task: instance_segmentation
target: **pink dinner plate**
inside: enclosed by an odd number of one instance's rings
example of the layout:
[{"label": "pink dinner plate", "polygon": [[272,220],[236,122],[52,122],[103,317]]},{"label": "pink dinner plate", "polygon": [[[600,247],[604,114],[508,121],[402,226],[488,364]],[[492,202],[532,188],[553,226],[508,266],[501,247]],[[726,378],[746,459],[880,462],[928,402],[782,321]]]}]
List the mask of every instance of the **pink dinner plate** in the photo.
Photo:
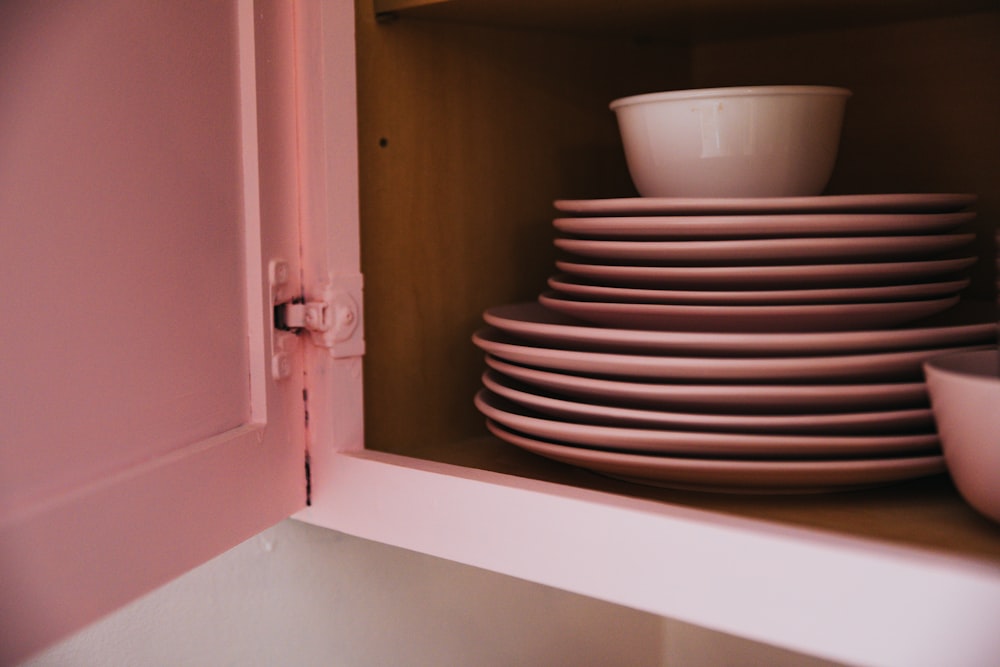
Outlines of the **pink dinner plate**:
[{"label": "pink dinner plate", "polygon": [[833,195],[806,197],[752,198],[646,198],[642,197],[576,200],[558,200],[553,203],[557,210],[575,215],[596,216],[694,214],[708,214],[857,212],[861,213],[890,212],[949,212],[958,211],[972,205],[977,199],[976,195],[961,193],[891,193],[878,194]]},{"label": "pink dinner plate", "polygon": [[475,395],[475,405],[487,418],[519,433],[565,444],[609,450],[702,457],[763,458],[869,457],[874,456],[940,452],[940,443],[936,433],[877,435],[804,435],[725,432],[703,430],[616,426],[574,422],[537,416],[483,388]]},{"label": "pink dinner plate", "polygon": [[803,414],[829,412],[924,409],[930,404],[925,381],[854,384],[849,383],[809,384],[696,383],[673,380],[651,381],[613,379],[538,369],[507,362],[491,355],[486,355],[485,362],[491,368],[519,381],[549,391],[583,400],[651,409],[689,410],[756,414]]},{"label": "pink dinner plate", "polygon": [[594,326],[543,307],[536,301],[494,306],[484,312],[483,319],[490,326],[545,347],[605,351],[617,353],[659,353],[738,356],[757,355],[787,356],[900,350],[920,348],[949,347],[997,342],[996,307],[990,302],[963,301],[946,312],[906,328],[840,332],[762,333],[652,331]]},{"label": "pink dinner plate", "polygon": [[939,255],[966,246],[976,238],[970,233],[899,236],[863,236],[841,237],[740,239],[666,241],[596,240],[592,239],[556,238],[553,242],[558,249],[577,256],[616,262],[639,262],[663,264],[736,265],[780,264],[811,262],[850,262],[918,260]]},{"label": "pink dinner plate", "polygon": [[545,307],[579,319],[610,327],[650,330],[716,332],[798,332],[845,331],[892,327],[912,322],[944,311],[958,303],[958,295],[944,298],[875,303],[748,305],[707,305],[624,303],[578,300],[547,292],[539,296],[539,303]]},{"label": "pink dinner plate", "polygon": [[488,419],[487,428],[502,440],[537,455],[625,480],[655,486],[729,493],[819,493],[875,486],[944,473],[946,469],[943,457],[939,455],[829,460],[742,460],[657,456],[574,447],[545,441],[516,433]]},{"label": "pink dinner plate", "polygon": [[553,228],[565,234],[585,238],[680,239],[741,238],[757,238],[787,236],[922,234],[949,231],[976,218],[976,213],[971,211],[950,213],[837,213],[750,215],[694,215],[595,217],[564,217],[553,220]]},{"label": "pink dinner plate", "polygon": [[815,287],[827,287],[868,286],[924,282],[964,271],[976,263],[976,257],[961,257],[912,261],[834,264],[712,266],[651,266],[624,264],[610,264],[557,260],[555,265],[562,272],[603,284],[623,286],[647,286],[676,289],[750,289],[757,288],[780,289]]},{"label": "pink dinner plate", "polygon": [[932,356],[952,352],[985,348],[990,346],[968,346],[957,348],[936,348],[860,354],[784,357],[724,357],[668,356],[656,354],[627,354],[570,350],[530,345],[491,327],[475,332],[472,338],[474,344],[485,352],[508,361],[544,369],[635,379],[640,378],[692,381],[750,381],[756,383],[790,381],[808,382],[823,381],[863,382],[877,380],[885,382],[912,381],[922,377],[922,363]]},{"label": "pink dinner plate", "polygon": [[559,294],[580,299],[615,302],[708,305],[731,305],[750,304],[754,305],[856,303],[921,299],[953,295],[958,293],[970,284],[970,279],[886,286],[806,289],[764,290],[664,290],[652,288],[608,286],[590,283],[565,275],[549,277],[547,285]]},{"label": "pink dinner plate", "polygon": [[544,393],[531,386],[519,383],[491,369],[482,375],[483,386],[495,394],[532,411],[557,419],[580,423],[606,426],[647,427],[717,432],[773,434],[820,435],[930,434],[934,432],[934,422],[930,407],[888,411],[870,411],[849,413],[773,414],[692,413],[645,409],[638,407],[575,401]]}]

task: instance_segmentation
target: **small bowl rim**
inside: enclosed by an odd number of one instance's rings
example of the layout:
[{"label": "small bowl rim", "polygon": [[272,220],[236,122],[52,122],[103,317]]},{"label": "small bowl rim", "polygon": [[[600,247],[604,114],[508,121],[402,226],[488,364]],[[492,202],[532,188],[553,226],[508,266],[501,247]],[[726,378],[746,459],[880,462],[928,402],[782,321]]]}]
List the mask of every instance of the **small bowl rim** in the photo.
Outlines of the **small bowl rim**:
[{"label": "small bowl rim", "polygon": [[[930,358],[924,362],[925,371],[929,374],[948,375],[969,382],[992,385],[1000,384],[1000,347],[994,346],[990,348],[948,353]],[[966,363],[971,359],[993,360],[992,365],[988,363],[979,364],[970,369],[966,368]]]},{"label": "small bowl rim", "polygon": [[723,99],[737,97],[795,95],[822,95],[848,98],[854,94],[850,89],[836,86],[812,85],[769,85],[767,86],[741,86],[689,89],[656,92],[633,95],[616,99],[610,103],[609,108],[613,110],[626,106],[659,102],[712,98]]}]

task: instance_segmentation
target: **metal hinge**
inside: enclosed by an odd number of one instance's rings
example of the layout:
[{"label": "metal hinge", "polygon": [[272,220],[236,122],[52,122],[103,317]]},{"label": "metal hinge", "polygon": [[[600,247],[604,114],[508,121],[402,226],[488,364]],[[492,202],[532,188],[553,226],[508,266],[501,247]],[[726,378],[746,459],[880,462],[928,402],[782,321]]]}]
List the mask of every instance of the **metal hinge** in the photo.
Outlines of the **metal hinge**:
[{"label": "metal hinge", "polygon": [[280,320],[285,330],[298,331],[305,330],[310,333],[316,345],[331,348],[338,342],[348,340],[357,327],[358,313],[357,305],[350,296],[342,293],[333,295],[330,300],[299,302],[281,304]]},{"label": "metal hinge", "polygon": [[334,358],[358,357],[364,355],[364,344],[362,320],[362,276],[358,274],[332,276],[330,282],[311,290],[304,296],[288,300],[281,300],[287,296],[282,289],[282,278],[287,283],[287,271],[280,262],[273,262],[271,274],[272,292],[275,296],[274,319],[275,328],[281,331],[302,334],[308,332],[310,339],[314,345],[327,349]]}]

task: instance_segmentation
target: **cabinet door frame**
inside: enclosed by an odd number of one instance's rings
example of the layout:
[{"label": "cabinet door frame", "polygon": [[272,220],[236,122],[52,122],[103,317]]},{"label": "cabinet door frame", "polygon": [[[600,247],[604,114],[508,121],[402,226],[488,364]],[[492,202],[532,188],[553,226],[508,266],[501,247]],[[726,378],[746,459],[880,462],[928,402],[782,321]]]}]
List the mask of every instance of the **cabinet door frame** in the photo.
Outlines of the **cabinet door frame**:
[{"label": "cabinet door frame", "polygon": [[[287,296],[276,292],[269,269],[275,259],[287,262],[289,278],[283,289],[294,295],[301,292],[300,281],[296,132],[294,4],[268,0],[233,0],[233,31],[238,48],[235,95],[223,103],[240,114],[242,193],[250,404],[244,424],[195,442],[179,442],[166,453],[82,483],[0,506],[0,663],[13,664],[215,556],[306,506],[306,492],[303,347],[296,336],[277,338],[273,322],[273,303]],[[13,58],[24,67],[47,57],[44,48],[58,49],[58,38],[46,47],[34,47]],[[124,62],[137,76],[136,92],[159,84],[138,65]],[[166,28],[141,16],[138,22],[151,33],[128,38],[162,38]],[[65,423],[65,437],[50,445],[57,450],[72,452],[74,423]],[[205,86],[199,71],[185,73],[190,86]],[[284,377],[275,378],[277,353],[284,353]],[[75,8],[97,17],[101,2]],[[89,101],[99,111],[102,104],[132,104],[127,100]],[[45,34],[59,32],[29,16]],[[15,393],[14,378],[4,378],[5,390]],[[190,25],[190,13],[168,28]],[[146,11],[137,5],[112,16]],[[54,113],[74,114],[73,100],[67,100],[67,110]],[[121,323],[122,335],[129,335],[128,321]],[[3,442],[4,447],[18,447],[19,442]]]}]

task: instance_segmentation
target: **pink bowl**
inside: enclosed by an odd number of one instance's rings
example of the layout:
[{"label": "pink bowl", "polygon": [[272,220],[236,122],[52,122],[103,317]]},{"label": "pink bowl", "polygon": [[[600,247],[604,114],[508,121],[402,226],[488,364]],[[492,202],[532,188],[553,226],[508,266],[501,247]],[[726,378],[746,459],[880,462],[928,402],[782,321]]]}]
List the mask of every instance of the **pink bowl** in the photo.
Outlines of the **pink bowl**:
[{"label": "pink bowl", "polygon": [[821,194],[831,176],[838,151],[845,106],[851,93],[848,89],[826,86],[782,86],[776,85],[682,90],[643,94],[614,100],[610,106],[617,118],[629,172],[639,194],[645,197],[767,197],[812,196]]},{"label": "pink bowl", "polygon": [[1000,523],[1000,351],[992,349],[951,354],[930,359],[924,365],[930,397],[948,469],[959,491],[968,503],[981,513]]}]

